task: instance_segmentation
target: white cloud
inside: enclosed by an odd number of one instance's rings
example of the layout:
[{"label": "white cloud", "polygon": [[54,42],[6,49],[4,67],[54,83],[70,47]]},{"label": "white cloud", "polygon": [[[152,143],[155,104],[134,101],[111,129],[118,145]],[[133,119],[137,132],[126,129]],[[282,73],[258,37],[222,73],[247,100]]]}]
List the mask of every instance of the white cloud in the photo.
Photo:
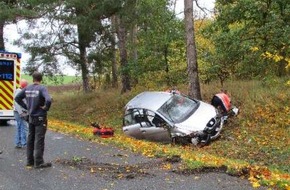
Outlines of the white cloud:
[{"label": "white cloud", "polygon": [[[198,4],[201,8],[204,8],[209,11],[213,11],[215,0],[197,0]],[[184,0],[176,0],[176,13],[180,15],[182,17],[183,17],[184,7]],[[198,7],[197,9],[195,2],[192,4],[194,5],[194,9],[198,11],[199,12],[201,13],[199,14],[204,14]],[[209,14],[208,12],[207,14]]]},{"label": "white cloud", "polygon": [[5,47],[6,51],[13,52],[21,53],[22,55],[21,63],[21,68],[25,67],[26,64],[29,58],[29,54],[25,53],[23,49],[21,47],[13,45],[13,42],[19,38],[19,34],[18,33],[19,29],[18,27],[22,24],[15,25],[17,24],[10,24],[5,26],[4,31]]},{"label": "white cloud", "polygon": [[[6,39],[5,44],[6,51],[13,52],[21,53],[22,54],[21,63],[21,69],[23,69],[26,65],[30,57],[29,53],[25,52],[23,48],[19,47],[20,46],[13,45],[13,42],[19,38],[20,36],[19,34],[25,25],[25,23],[24,22],[20,22],[16,24],[10,24],[5,26],[4,31],[4,38]],[[61,71],[62,69],[63,74],[68,75],[74,75],[77,73],[76,70],[69,66],[62,66]]]}]

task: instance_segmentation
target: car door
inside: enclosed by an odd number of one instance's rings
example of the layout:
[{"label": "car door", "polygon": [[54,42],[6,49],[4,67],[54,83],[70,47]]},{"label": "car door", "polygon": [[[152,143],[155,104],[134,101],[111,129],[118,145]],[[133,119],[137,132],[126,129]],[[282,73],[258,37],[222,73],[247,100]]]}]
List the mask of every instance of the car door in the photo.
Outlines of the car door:
[{"label": "car door", "polygon": [[154,141],[165,142],[171,141],[171,139],[167,128],[166,127],[166,123],[163,119],[153,112],[149,110],[147,110],[146,113],[146,115],[149,121],[150,125],[146,124],[147,125],[142,125],[141,129],[140,127],[141,133],[142,133],[144,138],[150,141]]},{"label": "car door", "polygon": [[126,126],[123,127],[123,131],[125,134],[125,135],[133,137],[137,139],[143,139],[145,138],[141,131],[141,125],[139,123],[135,123],[137,124],[134,124]]},{"label": "car door", "polygon": [[123,131],[126,135],[139,139],[145,139],[144,133],[142,132],[141,128],[149,126],[151,124],[144,119],[144,114],[143,110],[137,109],[133,109],[131,110],[127,110],[127,112],[124,117],[123,122]]}]

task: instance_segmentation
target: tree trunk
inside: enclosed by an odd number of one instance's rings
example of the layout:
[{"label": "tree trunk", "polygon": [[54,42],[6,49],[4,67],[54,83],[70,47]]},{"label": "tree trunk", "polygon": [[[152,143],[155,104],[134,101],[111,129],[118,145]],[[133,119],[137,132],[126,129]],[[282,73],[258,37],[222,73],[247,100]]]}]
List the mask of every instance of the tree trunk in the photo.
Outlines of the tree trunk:
[{"label": "tree trunk", "polygon": [[82,75],[83,89],[84,92],[86,93],[91,91],[91,89],[89,83],[89,79],[88,75],[89,76],[87,64],[86,52],[86,48],[79,47],[81,48],[79,48],[80,50],[80,63]]},{"label": "tree trunk", "polygon": [[[286,75],[286,67],[288,63],[286,60],[286,53],[284,49],[280,54],[283,58],[284,56],[284,59],[280,60],[277,64],[278,64],[278,77],[281,77]],[[284,48],[279,48],[282,49]]]},{"label": "tree trunk", "polygon": [[184,9],[185,19],[186,37],[186,41],[187,47],[186,45],[187,57],[187,66],[188,72],[189,86],[188,93],[189,97],[199,99],[201,99],[200,87],[198,73],[197,53],[196,49],[195,38],[194,30],[193,11],[193,0],[184,0]]},{"label": "tree trunk", "polygon": [[116,51],[116,46],[115,35],[114,33],[114,38],[112,42],[114,43],[112,43],[113,49],[112,65],[112,86],[113,88],[117,88],[118,86],[117,68],[117,60],[116,56],[117,52]]},{"label": "tree trunk", "polygon": [[5,21],[0,20],[0,50],[5,50],[4,35],[4,31]]},{"label": "tree trunk", "polygon": [[113,88],[117,88],[118,87],[118,83],[117,66],[117,58],[116,41],[116,35],[117,31],[116,29],[117,25],[115,24],[117,24],[116,17],[114,14],[112,17],[111,15],[112,31],[112,37],[111,41],[112,45],[112,86]]},{"label": "tree trunk", "polygon": [[[138,28],[136,24],[134,26],[133,25],[129,34],[130,38],[130,42],[131,46],[130,51],[130,56],[129,60],[133,63],[135,71],[138,69],[138,52],[136,46],[137,48],[137,36]],[[134,85],[138,84],[138,77],[136,76],[132,77],[131,78],[130,83]]]},{"label": "tree trunk", "polygon": [[79,62],[81,69],[82,74],[83,90],[86,93],[91,91],[89,83],[89,78],[88,65],[86,53],[86,46],[85,37],[82,33],[82,30],[80,25],[76,25],[78,26],[78,35],[79,45],[80,57]]},{"label": "tree trunk", "polygon": [[131,90],[130,81],[130,76],[128,66],[127,52],[126,45],[126,31],[125,27],[122,22],[122,19],[118,18],[118,31],[117,33],[119,41],[119,47],[120,55],[121,69],[121,73],[122,85],[121,94]]},{"label": "tree trunk", "polygon": [[169,49],[167,45],[165,46],[164,47],[164,56],[165,64],[166,80],[167,86],[174,86],[176,85],[172,83],[172,79],[169,75],[169,65],[168,61],[169,63],[168,58],[168,49]]},{"label": "tree trunk", "polygon": [[[138,29],[137,25],[134,25],[132,29],[131,35],[131,39],[132,41],[133,47],[136,47],[137,43],[137,35]],[[137,48],[133,48],[133,50],[131,52],[131,56],[135,63],[137,63],[138,59],[138,55]]]}]

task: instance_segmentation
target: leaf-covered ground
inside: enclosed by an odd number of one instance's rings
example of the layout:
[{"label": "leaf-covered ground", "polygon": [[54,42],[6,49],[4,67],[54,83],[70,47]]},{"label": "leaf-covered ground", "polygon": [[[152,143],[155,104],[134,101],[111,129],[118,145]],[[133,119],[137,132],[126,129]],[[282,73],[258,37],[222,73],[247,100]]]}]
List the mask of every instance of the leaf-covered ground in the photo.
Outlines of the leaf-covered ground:
[{"label": "leaf-covered ground", "polygon": [[[279,83],[279,85],[265,84],[255,81],[249,82],[234,82],[228,84],[228,89],[231,93],[234,104],[240,108],[240,114],[235,118],[231,119],[224,129],[220,138],[212,143],[208,146],[202,148],[187,146],[165,144],[135,140],[127,137],[122,134],[122,122],[123,108],[127,101],[143,89],[140,89],[121,96],[118,91],[101,91],[85,95],[81,92],[73,92],[61,94],[53,94],[54,100],[51,111],[49,127],[53,130],[71,134],[90,140],[108,143],[113,143],[119,146],[125,147],[133,151],[139,152],[148,157],[169,157],[175,155],[180,156],[184,165],[184,172],[189,172],[193,169],[202,168],[217,168],[230,174],[248,178],[252,183],[255,188],[261,185],[284,189],[289,189],[290,181],[290,113],[289,103],[290,92],[289,87]],[[93,136],[90,122],[97,122],[106,127],[113,127],[117,132],[113,138],[103,139]],[[208,86],[203,86],[203,96],[205,101],[209,101],[213,93],[217,91],[216,87],[210,85]]]}]

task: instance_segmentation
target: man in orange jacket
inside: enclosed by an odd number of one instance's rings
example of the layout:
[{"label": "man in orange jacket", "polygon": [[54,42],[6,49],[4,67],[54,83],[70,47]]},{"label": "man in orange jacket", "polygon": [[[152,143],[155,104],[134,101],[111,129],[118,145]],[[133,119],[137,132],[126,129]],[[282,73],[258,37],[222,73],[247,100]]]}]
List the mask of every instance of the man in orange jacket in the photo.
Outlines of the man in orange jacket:
[{"label": "man in orange jacket", "polygon": [[222,111],[222,114],[226,114],[231,108],[231,100],[226,90],[221,90],[221,92],[214,95],[211,101],[211,104],[215,107],[219,109],[219,107]]},{"label": "man in orange jacket", "polygon": [[166,90],[166,92],[174,94],[179,94],[180,96],[181,93],[175,86],[170,89]]}]

